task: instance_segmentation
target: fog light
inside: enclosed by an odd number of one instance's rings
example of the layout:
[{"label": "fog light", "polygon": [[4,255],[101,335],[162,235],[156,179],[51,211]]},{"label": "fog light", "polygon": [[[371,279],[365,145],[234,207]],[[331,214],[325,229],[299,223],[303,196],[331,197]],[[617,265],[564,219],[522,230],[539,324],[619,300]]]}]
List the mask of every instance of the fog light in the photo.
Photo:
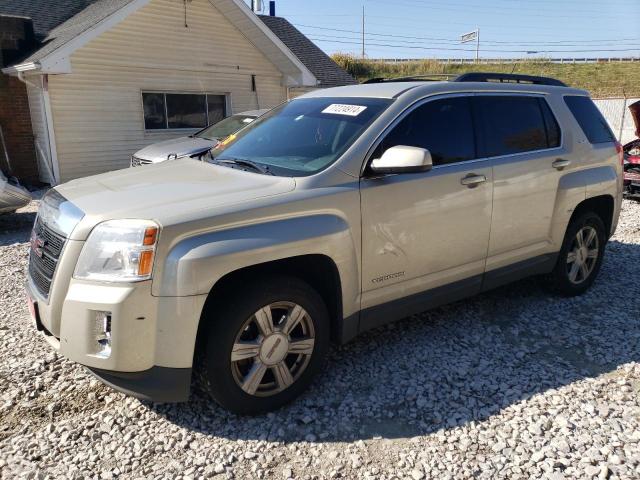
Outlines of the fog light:
[{"label": "fog light", "polygon": [[101,356],[108,357],[111,352],[111,312],[103,311],[96,311],[93,328],[94,330],[94,337],[96,341],[96,353]]}]

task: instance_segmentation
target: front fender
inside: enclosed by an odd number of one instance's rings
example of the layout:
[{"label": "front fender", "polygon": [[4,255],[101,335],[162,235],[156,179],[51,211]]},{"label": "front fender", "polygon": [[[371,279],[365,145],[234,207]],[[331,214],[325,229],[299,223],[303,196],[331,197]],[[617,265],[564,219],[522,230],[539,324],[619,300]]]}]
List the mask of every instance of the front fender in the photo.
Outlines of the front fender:
[{"label": "front fender", "polygon": [[[345,310],[348,305],[355,305],[359,290],[359,273],[356,242],[346,220],[336,214],[316,214],[312,215],[273,220],[257,224],[237,226],[222,230],[193,236],[182,240],[172,247],[166,257],[159,278],[154,279],[154,294],[160,296],[187,296],[208,294],[217,281],[228,273],[247,267],[271,261],[303,255],[322,254],[332,259],[337,266],[341,281]],[[353,313],[346,310],[345,315]]]}]

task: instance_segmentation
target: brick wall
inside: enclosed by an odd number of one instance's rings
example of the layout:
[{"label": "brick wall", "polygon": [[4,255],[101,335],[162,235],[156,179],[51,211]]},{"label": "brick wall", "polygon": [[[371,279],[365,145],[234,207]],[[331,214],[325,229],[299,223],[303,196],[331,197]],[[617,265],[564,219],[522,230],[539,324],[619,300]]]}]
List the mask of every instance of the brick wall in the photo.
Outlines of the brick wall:
[{"label": "brick wall", "polygon": [[[17,177],[27,183],[36,183],[38,179],[38,171],[26,86],[16,78],[0,73],[0,124],[4,137],[7,152],[0,141],[0,168],[6,173]],[[17,17],[0,16],[0,67],[8,66],[18,62],[37,46],[31,20]],[[5,158],[8,153],[10,166]]]},{"label": "brick wall", "polygon": [[0,167],[6,173],[18,177],[21,181],[37,183],[38,179],[38,171],[34,141],[27,96],[26,87],[21,81],[16,78],[0,73],[0,126],[3,132],[7,151],[10,160],[11,168],[7,165],[5,154],[0,141]]}]

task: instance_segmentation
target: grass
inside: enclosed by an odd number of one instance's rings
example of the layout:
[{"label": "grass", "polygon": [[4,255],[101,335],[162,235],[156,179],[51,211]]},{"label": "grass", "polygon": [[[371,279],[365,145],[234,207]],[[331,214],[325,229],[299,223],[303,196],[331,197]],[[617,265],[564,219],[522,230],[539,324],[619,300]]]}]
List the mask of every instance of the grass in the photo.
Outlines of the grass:
[{"label": "grass", "polygon": [[571,86],[588,90],[594,98],[609,97],[640,97],[640,62],[628,63],[592,63],[558,64],[540,60],[526,60],[516,63],[474,64],[447,64],[428,59],[391,64],[363,59],[343,54],[337,54],[332,57],[336,62],[360,81],[377,77],[392,77],[431,74],[459,74],[476,71],[526,74],[548,76],[561,80]]}]

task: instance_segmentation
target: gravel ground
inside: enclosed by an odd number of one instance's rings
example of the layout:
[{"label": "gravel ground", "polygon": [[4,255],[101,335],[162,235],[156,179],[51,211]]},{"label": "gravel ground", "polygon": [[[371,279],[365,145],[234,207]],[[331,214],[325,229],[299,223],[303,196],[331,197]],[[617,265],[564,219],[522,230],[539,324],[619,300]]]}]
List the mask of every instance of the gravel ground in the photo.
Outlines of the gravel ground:
[{"label": "gravel ground", "polygon": [[419,479],[434,478],[640,478],[640,303],[638,289],[640,258],[640,203],[625,202],[618,231],[609,245],[603,269],[592,291],[577,299],[560,299],[546,295],[534,280],[528,280],[370,332],[346,346],[333,349],[325,372],[308,392],[295,403],[272,414],[248,418],[230,415],[197,394],[189,404],[155,405],[129,398],[101,385],[82,368],[56,355],[36,334],[29,321],[23,288],[33,205],[18,214],[0,217],[0,478],[42,478],[166,478],[342,478]]}]

